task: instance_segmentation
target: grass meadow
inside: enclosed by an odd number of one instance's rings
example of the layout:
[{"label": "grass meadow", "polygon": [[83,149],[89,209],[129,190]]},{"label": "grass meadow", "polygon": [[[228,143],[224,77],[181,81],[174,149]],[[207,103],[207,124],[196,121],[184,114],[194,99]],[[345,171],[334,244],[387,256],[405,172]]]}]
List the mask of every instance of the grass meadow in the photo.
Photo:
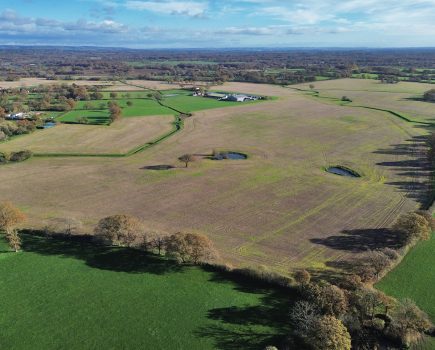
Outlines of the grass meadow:
[{"label": "grass meadow", "polygon": [[[435,322],[435,295],[433,289],[435,285],[435,234],[433,234],[431,240],[420,242],[408,253],[400,264],[375,286],[387,294],[399,299],[410,298],[431,317],[432,321]],[[435,348],[435,338],[429,338],[427,342],[417,349],[431,350]]]},{"label": "grass meadow", "polygon": [[97,246],[86,242],[60,240],[24,235],[23,251],[16,254],[8,251],[4,242],[0,239],[0,272],[2,279],[0,286],[0,347],[6,349],[34,350],[69,349],[199,349],[261,349],[266,345],[274,342],[283,330],[278,325],[287,315],[289,297],[267,288],[256,287],[250,282],[232,278],[228,273],[217,272],[207,268],[180,266],[173,262],[135,250]]},{"label": "grass meadow", "polygon": [[420,307],[426,311],[433,321],[435,321],[435,295],[432,289],[427,286],[435,286],[435,235],[433,235],[431,240],[418,243],[405,257],[399,265],[377,284],[377,287],[387,293],[399,299],[408,298],[412,298]]}]

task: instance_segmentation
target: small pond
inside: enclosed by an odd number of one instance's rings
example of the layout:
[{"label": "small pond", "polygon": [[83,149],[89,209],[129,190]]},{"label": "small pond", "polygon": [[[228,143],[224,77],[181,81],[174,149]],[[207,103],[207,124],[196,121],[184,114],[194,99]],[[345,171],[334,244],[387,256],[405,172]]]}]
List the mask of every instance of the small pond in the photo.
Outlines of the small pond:
[{"label": "small pond", "polygon": [[221,152],[211,157],[214,160],[224,160],[228,159],[233,160],[244,160],[248,158],[249,157],[245,154],[236,152]]},{"label": "small pond", "polygon": [[337,175],[350,177],[354,177],[356,178],[361,177],[360,174],[359,174],[353,170],[345,167],[339,166],[335,166],[333,167],[329,167],[325,170],[328,172]]},{"label": "small pond", "polygon": [[154,165],[150,166],[146,166],[141,169],[148,170],[158,170],[156,171],[167,170],[174,169],[175,167],[171,165]]}]

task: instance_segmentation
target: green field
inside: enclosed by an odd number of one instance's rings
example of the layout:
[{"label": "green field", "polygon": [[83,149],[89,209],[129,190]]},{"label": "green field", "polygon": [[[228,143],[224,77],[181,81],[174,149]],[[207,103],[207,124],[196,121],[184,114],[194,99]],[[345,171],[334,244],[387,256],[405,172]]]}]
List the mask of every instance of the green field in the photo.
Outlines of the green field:
[{"label": "green field", "polygon": [[421,242],[407,254],[401,263],[383,279],[377,285],[378,288],[391,295],[399,299],[408,298],[412,298],[420,307],[426,311],[431,318],[435,321],[435,295],[430,287],[435,285],[435,235],[433,235],[432,240]]},{"label": "green field", "polygon": [[[211,98],[193,97],[191,92],[186,90],[168,90],[162,92],[164,97],[162,103],[171,108],[167,108],[161,105],[155,100],[147,97],[148,91],[142,91],[130,92],[130,98],[125,98],[126,92],[119,93],[115,100],[122,109],[122,117],[128,117],[166,115],[174,115],[178,113],[171,109],[172,108],[185,113],[190,113],[201,110],[234,106],[240,105],[242,103],[236,102],[219,101]],[[62,122],[77,122],[80,117],[86,117],[91,124],[109,124],[109,115],[108,108],[100,109],[100,105],[104,104],[106,107],[109,100],[110,92],[103,92],[104,100],[79,101],[73,110],[62,115],[58,120]],[[86,103],[90,103],[94,108],[86,109],[84,107]],[[133,106],[127,106],[127,101],[133,102]],[[254,102],[245,102],[242,104],[248,104]]]},{"label": "green field", "polygon": [[228,274],[197,267],[184,267],[163,259],[138,251],[121,248],[98,247],[89,243],[57,240],[24,235],[24,251],[17,254],[8,252],[4,242],[0,240],[0,268],[2,279],[0,286],[0,347],[6,349],[169,349],[260,349],[271,342],[281,330],[276,323],[282,322],[287,312],[287,298],[270,289],[254,289],[252,283],[228,280]]},{"label": "green field", "polygon": [[[435,322],[435,295],[432,287],[435,286],[435,233],[430,241],[421,242],[408,253],[400,264],[376,285],[377,288],[392,296],[399,299],[410,298],[416,302],[418,306],[422,308],[431,318]],[[421,349],[435,349],[435,338],[430,338],[428,343]]]}]

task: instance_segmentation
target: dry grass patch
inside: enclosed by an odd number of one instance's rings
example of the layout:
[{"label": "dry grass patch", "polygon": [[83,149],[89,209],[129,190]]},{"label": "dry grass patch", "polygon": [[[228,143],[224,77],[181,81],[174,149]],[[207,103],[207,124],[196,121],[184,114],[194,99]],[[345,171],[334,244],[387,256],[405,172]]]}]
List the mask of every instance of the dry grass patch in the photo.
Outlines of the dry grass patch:
[{"label": "dry grass patch", "polygon": [[153,140],[171,130],[173,120],[173,116],[151,116],[144,118],[125,118],[109,126],[83,125],[70,125],[62,124],[50,129],[43,130],[39,130],[30,135],[25,135],[0,144],[0,152],[8,152],[26,149],[33,151],[35,153],[125,153],[135,147]]},{"label": "dry grass patch", "polygon": [[[343,79],[338,80],[324,81],[315,83],[315,90],[320,92],[321,96],[328,97],[333,97],[341,99],[342,96],[347,96],[353,101],[352,105],[361,105],[390,110],[400,113],[411,119],[424,122],[434,122],[434,104],[422,101],[413,100],[422,96],[424,92],[434,87],[430,84],[406,82],[401,82],[397,84],[382,84],[378,81],[373,80],[355,79]],[[309,90],[309,84],[302,84],[295,87]],[[325,98],[324,102],[329,102]]]}]

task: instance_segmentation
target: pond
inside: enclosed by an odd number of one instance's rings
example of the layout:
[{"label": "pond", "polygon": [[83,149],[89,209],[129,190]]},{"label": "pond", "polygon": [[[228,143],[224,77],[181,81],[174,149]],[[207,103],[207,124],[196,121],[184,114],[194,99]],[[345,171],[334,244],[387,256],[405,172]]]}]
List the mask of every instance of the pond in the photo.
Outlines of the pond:
[{"label": "pond", "polygon": [[244,160],[248,158],[249,157],[245,154],[237,152],[221,152],[216,154],[211,158],[214,160],[224,160],[228,159],[233,160]]},{"label": "pond", "polygon": [[341,176],[354,177],[356,178],[361,177],[357,172],[351,169],[345,167],[339,166],[333,166],[335,167],[330,167],[325,170],[328,172],[337,175]]}]

